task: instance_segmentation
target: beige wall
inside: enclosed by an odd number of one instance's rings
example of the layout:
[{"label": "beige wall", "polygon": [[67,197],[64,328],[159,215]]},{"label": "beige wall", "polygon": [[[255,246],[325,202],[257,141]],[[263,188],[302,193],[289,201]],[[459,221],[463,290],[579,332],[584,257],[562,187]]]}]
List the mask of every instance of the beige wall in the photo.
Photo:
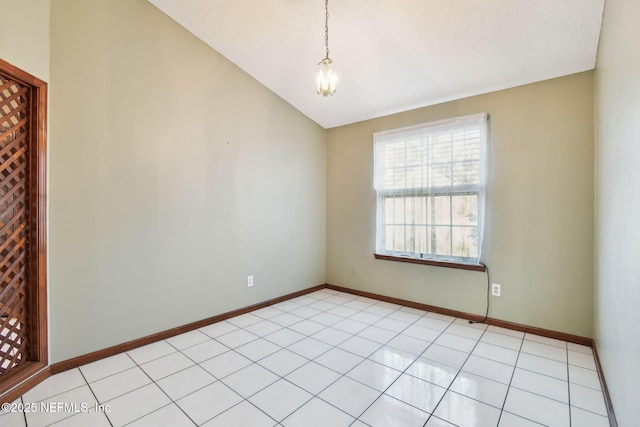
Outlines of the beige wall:
[{"label": "beige wall", "polygon": [[482,273],[378,260],[372,257],[375,246],[375,193],[372,186],[373,163],[372,136],[374,132],[452,117],[482,112],[490,113],[492,165],[488,197],[485,262],[490,266],[493,282],[502,284],[502,297],[491,299],[490,317],[589,337],[592,333],[593,235],[593,74],[588,72],[437,105],[329,130],[327,149],[327,279],[329,283],[484,315],[486,296],[486,275]]},{"label": "beige wall", "polygon": [[49,80],[49,17],[50,5],[49,0],[0,0],[0,58],[45,81]]},{"label": "beige wall", "polygon": [[[50,284],[52,363],[325,282],[325,131],[214,51],[144,0],[67,0],[51,2],[51,103]],[[246,288],[248,274],[255,275],[255,287]]]},{"label": "beige wall", "polygon": [[595,338],[618,423],[622,427],[639,425],[640,413],[636,388],[640,380],[640,334],[636,328],[640,323],[640,264],[638,257],[640,250],[640,47],[640,30],[637,19],[640,15],[640,3],[636,0],[606,1],[596,72],[596,224]]}]

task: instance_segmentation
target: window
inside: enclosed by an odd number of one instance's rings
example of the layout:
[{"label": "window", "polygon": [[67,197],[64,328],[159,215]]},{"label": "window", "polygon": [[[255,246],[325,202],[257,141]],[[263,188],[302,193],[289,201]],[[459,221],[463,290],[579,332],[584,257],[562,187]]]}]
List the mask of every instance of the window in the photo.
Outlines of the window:
[{"label": "window", "polygon": [[376,254],[467,264],[479,264],[482,244],[486,172],[487,128],[488,116],[484,113],[410,127],[374,133],[374,186],[377,193],[377,215]]}]

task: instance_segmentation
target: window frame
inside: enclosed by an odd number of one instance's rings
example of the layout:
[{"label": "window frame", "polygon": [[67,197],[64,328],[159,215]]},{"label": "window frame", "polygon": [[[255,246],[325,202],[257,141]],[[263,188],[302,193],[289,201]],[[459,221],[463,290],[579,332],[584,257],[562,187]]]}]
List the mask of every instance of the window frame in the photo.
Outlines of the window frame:
[{"label": "window frame", "polygon": [[[482,256],[484,216],[487,180],[489,114],[480,113],[449,119],[424,123],[419,125],[374,133],[374,188],[376,192],[376,248],[374,256],[378,259],[465,269],[479,271],[485,271],[484,265],[480,261]],[[385,156],[382,152],[384,145],[402,140],[401,133],[424,131],[425,136],[437,133],[439,128],[449,127],[452,134],[459,128],[472,124],[479,127],[480,133],[478,145],[479,179],[476,183],[451,186],[406,188],[394,189],[383,188],[386,168],[380,165],[385,163],[379,158]],[[424,198],[427,205],[430,197],[448,197],[450,213],[448,224],[441,225],[449,227],[450,255],[439,255],[435,253],[422,253],[407,251],[390,251],[385,249],[386,227],[390,224],[384,220],[386,201],[390,198]],[[471,257],[453,256],[453,228],[459,226],[453,222],[453,196],[476,195],[476,208],[477,218],[476,225],[470,226],[476,229],[478,234],[477,256]],[[437,226],[435,222],[423,224],[429,229]],[[416,223],[404,223],[405,227],[410,224],[415,231]],[[452,148],[452,159],[448,164],[452,165],[459,161],[453,161],[453,145]],[[423,161],[421,165],[433,166],[427,161]],[[427,240],[431,236],[427,230]]]}]

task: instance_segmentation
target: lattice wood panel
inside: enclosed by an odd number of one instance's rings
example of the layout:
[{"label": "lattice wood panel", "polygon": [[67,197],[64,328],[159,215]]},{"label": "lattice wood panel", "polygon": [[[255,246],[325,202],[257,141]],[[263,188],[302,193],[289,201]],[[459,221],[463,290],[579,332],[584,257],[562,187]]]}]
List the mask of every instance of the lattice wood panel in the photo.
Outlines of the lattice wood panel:
[{"label": "lattice wood panel", "polygon": [[28,217],[28,174],[29,92],[30,88],[12,80],[0,74],[0,376],[26,359],[25,354],[27,342],[25,322],[27,314],[26,281]]}]

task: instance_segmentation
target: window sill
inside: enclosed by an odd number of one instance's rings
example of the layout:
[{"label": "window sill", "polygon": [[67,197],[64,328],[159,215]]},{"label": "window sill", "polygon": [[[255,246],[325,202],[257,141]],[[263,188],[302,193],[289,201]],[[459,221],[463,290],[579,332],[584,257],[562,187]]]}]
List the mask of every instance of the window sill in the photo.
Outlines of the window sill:
[{"label": "window sill", "polygon": [[461,263],[440,261],[405,257],[394,256],[388,255],[374,254],[375,259],[409,263],[435,266],[459,269],[477,271],[484,272],[486,269],[484,265],[470,264],[465,264]]}]

